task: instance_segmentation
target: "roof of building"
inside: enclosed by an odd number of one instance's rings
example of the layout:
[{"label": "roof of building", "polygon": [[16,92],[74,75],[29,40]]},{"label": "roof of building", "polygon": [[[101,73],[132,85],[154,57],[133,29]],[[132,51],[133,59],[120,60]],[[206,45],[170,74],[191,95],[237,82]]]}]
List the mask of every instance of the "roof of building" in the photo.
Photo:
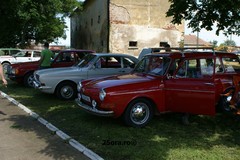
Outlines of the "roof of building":
[{"label": "roof of building", "polygon": [[[197,36],[195,35],[188,34],[190,35],[185,35],[184,38],[184,45],[187,46],[197,46]],[[208,42],[207,42],[202,39],[198,37],[198,45],[201,46],[212,46],[212,44]]]}]

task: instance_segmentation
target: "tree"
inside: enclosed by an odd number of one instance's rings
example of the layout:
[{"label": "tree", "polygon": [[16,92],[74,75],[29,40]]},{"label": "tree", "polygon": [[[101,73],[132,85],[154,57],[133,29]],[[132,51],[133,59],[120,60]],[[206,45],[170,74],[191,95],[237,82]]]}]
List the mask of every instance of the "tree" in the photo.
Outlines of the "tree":
[{"label": "tree", "polygon": [[223,44],[222,42],[218,47],[215,47],[216,50],[223,51],[232,52],[235,48],[236,44],[235,41],[231,40],[225,40]]},{"label": "tree", "polygon": [[58,38],[63,37],[61,38],[66,38],[65,32],[66,26],[64,21],[64,17],[68,16],[72,12],[74,8],[82,4],[76,0],[1,0],[0,11],[0,23],[1,21],[0,30],[0,47],[9,47],[16,46],[16,44],[20,44],[21,46],[25,46],[29,44],[33,39],[37,43],[47,41],[52,42]]},{"label": "tree", "polygon": [[221,30],[225,35],[229,35],[233,34],[240,35],[240,0],[223,0],[225,1],[219,0],[169,0],[171,3],[170,7],[166,14],[168,18],[169,17],[172,16],[173,18],[172,23],[177,24],[181,24],[183,20],[189,20],[188,27],[193,29],[193,31],[200,31],[201,28],[204,28],[209,31],[213,30],[212,26],[216,25],[217,29],[216,32],[217,36]]},{"label": "tree", "polygon": [[236,46],[236,42],[232,40],[225,40],[223,44],[226,46]]},{"label": "tree", "polygon": [[213,48],[216,48],[217,46],[218,41],[214,40],[211,42],[210,40],[211,45],[212,43]]}]

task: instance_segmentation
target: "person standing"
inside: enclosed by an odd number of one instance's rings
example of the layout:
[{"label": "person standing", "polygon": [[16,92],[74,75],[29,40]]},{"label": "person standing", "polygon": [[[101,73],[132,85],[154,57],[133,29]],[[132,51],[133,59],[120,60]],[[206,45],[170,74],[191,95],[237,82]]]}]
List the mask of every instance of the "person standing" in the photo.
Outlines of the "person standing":
[{"label": "person standing", "polygon": [[44,48],[41,53],[41,57],[39,63],[40,66],[39,67],[40,69],[44,69],[52,67],[51,66],[51,58],[54,58],[54,54],[53,53],[49,48],[49,43],[45,42],[44,44]]},{"label": "person standing", "polygon": [[7,86],[7,80],[5,78],[2,64],[0,62],[0,76],[4,86]]},{"label": "person standing", "polygon": [[167,43],[164,47],[166,52],[170,52],[171,50],[171,46],[168,44]]}]

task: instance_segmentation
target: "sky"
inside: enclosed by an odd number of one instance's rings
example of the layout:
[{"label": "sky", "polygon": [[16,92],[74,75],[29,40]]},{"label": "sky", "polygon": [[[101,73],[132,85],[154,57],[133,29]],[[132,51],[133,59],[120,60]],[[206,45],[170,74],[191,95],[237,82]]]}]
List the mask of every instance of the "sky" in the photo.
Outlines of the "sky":
[{"label": "sky", "polygon": [[[204,29],[202,29],[199,33],[199,38],[200,38],[205,41],[208,42],[216,40],[218,42],[217,45],[221,45],[219,44],[224,43],[224,41],[228,40],[232,39],[231,40],[235,41],[236,45],[239,46],[240,46],[240,37],[235,35],[229,36],[228,37],[221,33],[220,33],[218,37],[215,33],[216,33],[216,28],[214,25],[213,30],[214,31],[208,31]],[[185,35],[190,35],[188,34],[196,35],[197,37],[197,32],[192,32],[192,29],[191,28],[187,28],[187,25],[185,25]]]},{"label": "sky", "polygon": [[[61,45],[70,46],[70,18],[65,18],[65,21],[68,28],[66,30],[66,34],[67,38],[66,39],[60,38],[57,44],[57,45]],[[49,45],[56,45],[56,43],[52,43]]]}]

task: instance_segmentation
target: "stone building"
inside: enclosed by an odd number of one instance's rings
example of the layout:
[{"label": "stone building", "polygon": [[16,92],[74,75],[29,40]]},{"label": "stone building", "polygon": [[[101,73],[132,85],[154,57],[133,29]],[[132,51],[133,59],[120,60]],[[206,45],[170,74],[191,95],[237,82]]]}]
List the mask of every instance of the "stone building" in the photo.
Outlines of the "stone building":
[{"label": "stone building", "polygon": [[171,22],[171,17],[166,17],[166,13],[170,5],[169,0],[85,0],[82,10],[76,9],[74,14],[71,15],[71,47],[76,48],[91,49],[100,52],[127,53],[138,57],[139,52],[145,47],[159,47],[167,42],[173,47],[178,47],[180,42],[184,37],[184,22],[180,25],[173,25]]}]

